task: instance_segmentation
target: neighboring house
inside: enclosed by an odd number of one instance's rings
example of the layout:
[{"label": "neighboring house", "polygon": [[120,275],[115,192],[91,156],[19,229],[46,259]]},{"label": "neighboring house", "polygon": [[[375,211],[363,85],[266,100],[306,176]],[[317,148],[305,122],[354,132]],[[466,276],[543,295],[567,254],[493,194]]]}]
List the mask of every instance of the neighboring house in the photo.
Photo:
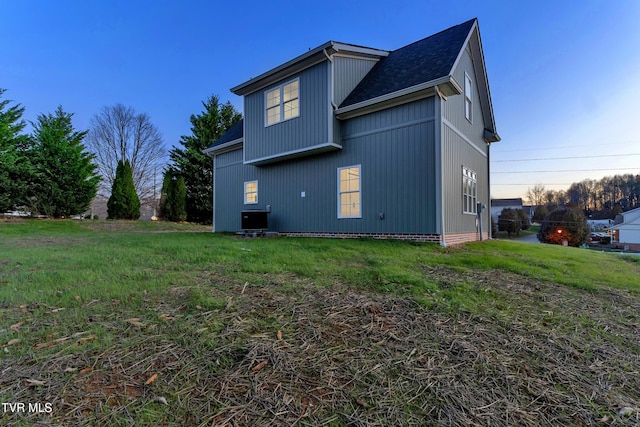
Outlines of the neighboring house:
[{"label": "neighboring house", "polygon": [[286,235],[301,236],[398,238],[437,242],[444,245],[488,237],[490,229],[489,210],[481,209],[489,203],[489,144],[498,141],[477,20],[473,19],[394,51],[389,51],[330,41],[231,89],[233,93],[244,97],[244,119],[204,151],[214,159],[214,231],[240,231],[242,210],[268,210],[268,229]]},{"label": "neighboring house", "polygon": [[508,208],[513,209],[523,209],[523,203],[522,198],[510,198],[506,199],[491,199],[491,216],[495,223],[498,224],[498,218],[501,214],[503,210]]},{"label": "neighboring house", "polygon": [[634,250],[640,250],[640,207],[621,214],[622,218],[622,222],[611,227],[613,231],[613,242],[628,246]]}]

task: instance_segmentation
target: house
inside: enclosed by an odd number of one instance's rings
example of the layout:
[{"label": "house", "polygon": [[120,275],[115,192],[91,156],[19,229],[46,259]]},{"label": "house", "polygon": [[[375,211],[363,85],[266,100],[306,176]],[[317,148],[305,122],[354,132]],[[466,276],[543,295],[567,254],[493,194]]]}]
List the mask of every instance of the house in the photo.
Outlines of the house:
[{"label": "house", "polygon": [[630,249],[640,251],[640,208],[636,208],[622,213],[622,222],[610,227],[613,232],[613,237],[612,241],[622,246],[629,246]]},{"label": "house", "polygon": [[259,210],[268,212],[268,229],[289,236],[400,238],[437,242],[443,245],[488,238],[490,229],[489,211],[483,208],[489,204],[489,149],[491,143],[498,141],[477,19],[473,19],[396,50],[390,51],[330,41],[231,89],[233,93],[244,97],[244,118],[204,151],[214,159],[214,231],[240,231],[242,211]]},{"label": "house", "polygon": [[522,198],[507,198],[503,199],[492,199],[490,204],[491,208],[491,216],[493,220],[497,225],[498,219],[504,209],[523,209],[523,202]]}]

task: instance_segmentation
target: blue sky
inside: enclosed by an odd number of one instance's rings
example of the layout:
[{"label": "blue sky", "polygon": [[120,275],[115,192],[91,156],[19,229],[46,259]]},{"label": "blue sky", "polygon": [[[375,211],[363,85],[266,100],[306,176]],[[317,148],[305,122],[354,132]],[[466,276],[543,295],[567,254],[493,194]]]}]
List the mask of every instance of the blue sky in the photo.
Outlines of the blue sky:
[{"label": "blue sky", "polygon": [[242,109],[242,99],[228,89],[330,40],[392,50],[472,18],[478,17],[498,132],[503,140],[492,146],[492,197],[520,197],[536,183],[552,189],[566,188],[571,182],[623,173],[640,174],[640,2],[634,0],[610,1],[407,1],[394,3],[386,1],[248,1],[140,0],[48,1],[0,1],[0,87],[7,89],[5,97],[26,106],[25,119],[34,121],[38,114],[53,112],[58,105],[73,114],[76,129],[87,129],[90,118],[104,106],[121,103],[148,114],[163,135],[167,148],[178,144],[180,136],[190,134],[190,115],[202,112],[202,101],[214,94]]}]

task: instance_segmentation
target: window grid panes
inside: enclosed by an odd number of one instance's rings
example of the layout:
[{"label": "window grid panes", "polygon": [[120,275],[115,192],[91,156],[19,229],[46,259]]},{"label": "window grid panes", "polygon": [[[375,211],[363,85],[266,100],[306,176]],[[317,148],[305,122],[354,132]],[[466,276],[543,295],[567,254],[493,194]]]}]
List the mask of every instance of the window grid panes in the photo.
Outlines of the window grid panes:
[{"label": "window grid panes", "polygon": [[361,218],[361,213],[360,166],[352,166],[338,169],[339,189],[339,195],[338,218]]},{"label": "window grid panes", "polygon": [[476,173],[472,171],[465,167],[463,167],[463,177],[462,181],[463,189],[463,213],[476,214],[477,212],[477,177]]},{"label": "window grid panes", "polygon": [[470,77],[465,73],[465,116],[467,120],[472,121],[472,86]]},{"label": "window grid panes", "polygon": [[244,204],[254,204],[258,203],[258,181],[252,181],[248,182],[245,182],[244,187]]},{"label": "window grid panes", "polygon": [[266,110],[266,126],[271,125],[289,119],[294,118],[299,116],[299,81],[297,79],[288,83],[266,92],[265,98]]}]

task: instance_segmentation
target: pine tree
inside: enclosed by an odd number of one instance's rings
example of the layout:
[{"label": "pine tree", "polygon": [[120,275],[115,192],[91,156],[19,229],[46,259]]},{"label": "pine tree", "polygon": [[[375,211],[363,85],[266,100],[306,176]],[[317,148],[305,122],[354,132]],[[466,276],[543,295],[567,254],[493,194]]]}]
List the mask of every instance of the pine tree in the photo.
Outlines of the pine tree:
[{"label": "pine tree", "polygon": [[233,124],[240,120],[241,116],[230,103],[220,104],[218,96],[213,95],[203,104],[205,111],[198,115],[192,115],[190,119],[192,125],[191,129],[192,135],[182,136],[180,142],[185,149],[173,148],[170,152],[170,158],[178,174],[184,177],[186,188],[186,208],[188,221],[202,223],[211,223],[213,214],[212,209],[213,175],[212,160],[201,151],[221,137]]},{"label": "pine tree", "polygon": [[120,160],[117,165],[115,177],[112,188],[112,193],[107,203],[108,215],[107,219],[118,219],[137,220],[140,216],[140,201],[135,189],[131,167],[128,160],[124,161]]},{"label": "pine tree", "polygon": [[[22,118],[25,108],[18,104],[9,107],[10,100],[0,100],[0,214],[26,204],[27,191],[33,172],[31,165],[26,158],[25,148],[27,137],[21,133],[25,126],[25,122]],[[0,88],[0,99],[6,90]]]},{"label": "pine tree", "polygon": [[97,167],[93,162],[93,155],[86,151],[83,141],[87,131],[75,131],[71,121],[73,114],[65,113],[60,105],[54,114],[39,115],[36,122],[32,123],[33,132],[30,138],[29,156],[35,171],[34,177],[30,191],[30,206],[33,213],[37,213],[56,218],[80,214],[87,210],[96,194],[99,181],[96,171]]}]

